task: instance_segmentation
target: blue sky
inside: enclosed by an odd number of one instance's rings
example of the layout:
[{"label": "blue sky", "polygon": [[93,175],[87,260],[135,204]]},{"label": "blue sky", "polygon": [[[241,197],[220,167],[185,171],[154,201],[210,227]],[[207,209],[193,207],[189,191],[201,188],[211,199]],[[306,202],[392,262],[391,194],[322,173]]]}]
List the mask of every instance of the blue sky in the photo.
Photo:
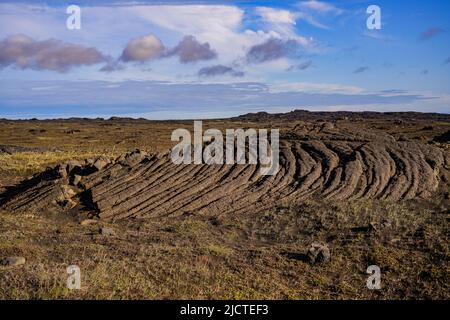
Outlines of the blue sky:
[{"label": "blue sky", "polygon": [[[350,110],[450,112],[450,2],[444,0],[422,1],[279,1],[99,1],[0,1],[0,117],[15,118],[47,118],[77,116],[88,117],[129,116],[155,119],[223,117],[258,111],[282,112],[294,109],[325,110]],[[81,30],[69,30],[66,26],[66,7],[75,3],[81,7]],[[373,3],[381,8],[381,30],[367,30],[367,7]]]}]

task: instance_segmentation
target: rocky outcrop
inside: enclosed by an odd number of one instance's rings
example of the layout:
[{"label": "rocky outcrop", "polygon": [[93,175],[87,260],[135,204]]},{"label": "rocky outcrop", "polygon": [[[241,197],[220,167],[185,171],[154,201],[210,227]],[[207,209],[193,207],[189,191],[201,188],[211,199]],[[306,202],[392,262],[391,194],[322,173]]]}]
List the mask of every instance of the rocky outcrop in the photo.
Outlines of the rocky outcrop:
[{"label": "rocky outcrop", "polygon": [[275,176],[260,176],[259,165],[177,165],[172,163],[169,154],[148,154],[138,151],[131,152],[116,159],[101,158],[82,162],[71,162],[53,167],[5,192],[0,201],[1,208],[12,212],[53,210],[66,211],[75,207],[93,211],[99,218],[114,220],[136,217],[148,217],[178,215],[188,212],[215,214],[244,214],[249,211],[265,210],[281,203],[298,203],[310,197],[319,197],[336,200],[368,198],[392,201],[416,198],[430,198],[440,185],[440,172],[446,169],[448,157],[440,148],[409,141],[397,141],[389,135],[380,137],[366,132],[350,133],[336,129],[331,125],[319,124],[309,128],[300,128],[295,132],[283,135],[280,145],[280,169]]}]

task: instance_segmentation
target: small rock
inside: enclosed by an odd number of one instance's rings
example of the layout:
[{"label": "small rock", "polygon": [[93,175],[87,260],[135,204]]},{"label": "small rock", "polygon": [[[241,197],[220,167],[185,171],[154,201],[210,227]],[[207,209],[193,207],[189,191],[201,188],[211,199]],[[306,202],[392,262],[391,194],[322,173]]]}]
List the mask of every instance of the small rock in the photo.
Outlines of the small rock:
[{"label": "small rock", "polygon": [[171,226],[169,226],[162,229],[164,232],[172,233],[175,233],[177,231],[175,227]]},{"label": "small rock", "polygon": [[102,227],[99,229],[99,233],[102,235],[107,236],[114,236],[116,235],[115,231],[111,228],[107,227]]},{"label": "small rock", "polygon": [[70,174],[74,169],[78,167],[81,168],[81,163],[79,161],[75,160],[71,160],[67,162],[67,172]]},{"label": "small rock", "polygon": [[58,173],[60,176],[60,177],[64,179],[67,178],[67,172],[65,167],[61,165],[58,165],[56,169],[57,169]]},{"label": "small rock", "polygon": [[74,175],[73,181],[73,185],[75,186],[79,186],[77,185],[81,182],[82,178],[80,175]]},{"label": "small rock", "polygon": [[209,218],[210,223],[214,226],[219,226],[223,224],[223,222],[220,218],[214,217],[210,219]]},{"label": "small rock", "polygon": [[147,155],[146,153],[138,149],[137,149],[126,156],[124,160],[121,161],[121,163],[127,165],[132,166],[137,164],[143,160]]},{"label": "small rock", "polygon": [[63,197],[63,199],[70,199],[78,193],[69,186],[67,185],[62,185],[61,188],[62,193]]},{"label": "small rock", "polygon": [[81,220],[80,225],[85,226],[86,226],[98,223],[98,221],[93,219],[86,219],[82,221]]},{"label": "small rock", "polygon": [[327,245],[326,245],[314,242],[316,243],[312,243],[308,251],[307,255],[309,259],[310,263],[314,264],[319,263],[324,263],[329,261],[331,256],[330,251]]},{"label": "small rock", "polygon": [[109,164],[109,159],[108,159],[105,157],[99,157],[95,162],[93,166],[99,171],[103,169],[105,166]]},{"label": "small rock", "polygon": [[378,224],[375,222],[370,222],[368,226],[368,232],[370,233],[374,233],[378,232]]},{"label": "small rock", "polygon": [[117,163],[124,161],[125,161],[126,157],[126,155],[124,154],[122,154],[116,158],[115,161]]},{"label": "small rock", "polygon": [[431,192],[427,190],[423,190],[420,194],[420,197],[426,199],[431,197],[432,195],[432,193]]},{"label": "small rock", "polygon": [[12,257],[7,257],[1,260],[0,261],[0,265],[5,266],[17,266],[25,264],[26,260],[24,257],[16,256],[10,256]]},{"label": "small rock", "polygon": [[377,232],[377,224],[374,222],[370,222],[368,225],[351,228],[351,231],[357,233],[367,233],[371,234]]},{"label": "small rock", "polygon": [[65,200],[58,202],[59,206],[64,210],[69,210],[75,207],[77,204],[76,202],[70,199],[65,199]]},{"label": "small rock", "polygon": [[334,129],[334,124],[330,122],[325,122],[322,126],[321,130],[330,130]]},{"label": "small rock", "polygon": [[380,226],[382,227],[380,228],[388,228],[392,226],[392,221],[389,219],[383,219],[381,222]]}]

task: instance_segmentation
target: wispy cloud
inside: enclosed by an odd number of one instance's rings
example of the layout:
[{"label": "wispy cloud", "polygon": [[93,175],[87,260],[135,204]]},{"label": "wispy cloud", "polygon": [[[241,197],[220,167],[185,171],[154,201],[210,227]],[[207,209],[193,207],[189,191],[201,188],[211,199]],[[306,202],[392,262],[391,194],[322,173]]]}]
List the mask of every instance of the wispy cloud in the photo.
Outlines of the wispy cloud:
[{"label": "wispy cloud", "polygon": [[360,67],[359,67],[353,71],[354,74],[358,74],[363,73],[369,70],[371,68],[367,66],[362,66]]},{"label": "wispy cloud", "polygon": [[274,84],[269,87],[270,92],[275,93],[291,93],[295,92],[312,93],[330,94],[334,93],[345,94],[364,94],[364,89],[360,87],[347,85],[343,85],[334,83],[322,83],[300,82],[292,82],[294,83]]},{"label": "wispy cloud", "polygon": [[289,71],[295,71],[295,70],[299,71],[303,71],[309,69],[312,65],[312,61],[310,60],[303,62],[299,64],[291,66],[286,70]]},{"label": "wispy cloud", "polygon": [[420,38],[421,41],[426,41],[431,39],[444,32],[444,29],[437,27],[432,27],[434,28],[430,28],[421,33]]},{"label": "wispy cloud", "polygon": [[357,46],[350,46],[352,47],[348,47],[344,48],[341,50],[342,52],[351,54],[357,51],[360,48]]},{"label": "wispy cloud", "polygon": [[363,35],[372,39],[373,39],[386,42],[394,40],[393,39],[392,37],[385,34],[384,33],[383,31],[371,31],[365,30],[363,33]]},{"label": "wispy cloud", "polygon": [[323,13],[332,13],[338,15],[342,14],[345,11],[337,7],[332,4],[320,1],[310,0],[312,1],[306,1],[300,2],[299,7],[304,9],[308,9],[316,12]]},{"label": "wispy cloud", "polygon": [[215,76],[229,75],[235,77],[240,77],[244,76],[244,72],[235,70],[234,68],[222,65],[213,65],[215,66],[204,67],[199,70],[198,73],[199,76],[204,76],[208,77]]},{"label": "wispy cloud", "polygon": [[296,17],[308,23],[313,26],[322,29],[329,30],[332,28],[327,25],[319,21],[315,16],[319,15],[322,19],[325,16],[330,16],[334,17],[342,15],[345,11],[341,9],[330,3],[312,0],[313,1],[305,1],[301,2],[296,6],[301,10],[298,12],[296,12]]},{"label": "wispy cloud", "polygon": [[323,29],[326,30],[330,30],[331,28],[323,23],[322,23],[312,16],[311,15],[304,12],[298,12],[297,14],[296,12],[296,17],[303,20],[304,21],[317,28]]}]

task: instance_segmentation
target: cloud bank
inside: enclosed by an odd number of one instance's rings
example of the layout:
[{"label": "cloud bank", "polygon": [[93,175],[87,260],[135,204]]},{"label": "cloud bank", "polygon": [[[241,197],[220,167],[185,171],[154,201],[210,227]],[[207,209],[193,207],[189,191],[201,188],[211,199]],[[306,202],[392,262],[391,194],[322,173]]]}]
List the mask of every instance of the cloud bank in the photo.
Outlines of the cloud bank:
[{"label": "cloud bank", "polygon": [[[338,109],[369,110],[390,110],[394,107],[412,110],[414,105],[418,110],[428,103],[439,103],[444,107],[445,103],[437,98],[409,92],[365,92],[357,88],[343,88],[338,85],[328,84],[289,84],[289,86],[277,86],[255,82],[223,83],[181,83],[146,81],[127,81],[117,82],[95,81],[68,81],[63,83],[56,81],[27,81],[18,83],[11,81],[0,81],[0,95],[2,99],[0,116],[11,117],[25,117],[29,114],[37,117],[37,110],[47,112],[41,117],[80,116],[109,116],[113,115],[144,116],[151,118],[191,118],[197,116],[201,118],[217,116],[228,116],[263,110],[272,111],[282,110],[287,111],[298,108],[313,110],[323,109],[334,110]],[[123,96],[132,97],[123,104]],[[28,93],[26,97],[22,94],[24,90]],[[39,108],[45,105],[45,109]]]}]

